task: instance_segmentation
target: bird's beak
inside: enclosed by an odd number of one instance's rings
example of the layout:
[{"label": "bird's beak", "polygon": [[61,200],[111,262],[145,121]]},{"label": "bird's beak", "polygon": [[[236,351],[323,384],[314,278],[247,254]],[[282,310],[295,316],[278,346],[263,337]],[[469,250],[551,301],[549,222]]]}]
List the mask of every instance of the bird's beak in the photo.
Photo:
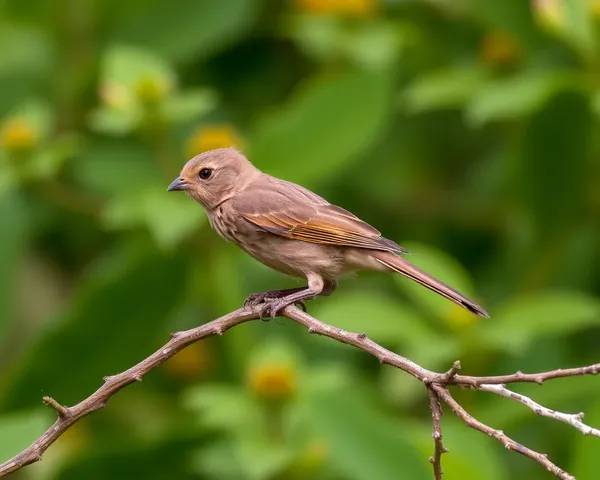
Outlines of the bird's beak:
[{"label": "bird's beak", "polygon": [[189,186],[183,178],[179,177],[174,180],[170,184],[167,189],[168,193],[170,191],[179,191],[188,190]]}]

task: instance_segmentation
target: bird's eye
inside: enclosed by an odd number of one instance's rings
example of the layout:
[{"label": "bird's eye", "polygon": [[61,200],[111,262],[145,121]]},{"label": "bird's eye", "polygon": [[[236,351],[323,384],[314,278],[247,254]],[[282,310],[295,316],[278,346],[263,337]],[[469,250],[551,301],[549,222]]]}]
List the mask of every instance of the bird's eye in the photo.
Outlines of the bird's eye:
[{"label": "bird's eye", "polygon": [[205,180],[209,178],[212,174],[212,169],[208,168],[202,168],[199,172],[199,176],[200,178]]}]

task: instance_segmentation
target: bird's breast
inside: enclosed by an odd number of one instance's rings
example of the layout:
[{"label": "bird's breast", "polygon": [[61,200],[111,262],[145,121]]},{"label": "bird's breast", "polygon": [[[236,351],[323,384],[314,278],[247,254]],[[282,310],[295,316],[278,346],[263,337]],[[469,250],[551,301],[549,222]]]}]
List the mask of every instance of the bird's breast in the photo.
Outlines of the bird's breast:
[{"label": "bird's breast", "polygon": [[208,216],[211,227],[223,238],[228,241],[238,243],[236,236],[237,229],[236,226],[236,218],[232,215],[224,210],[221,205],[214,210],[215,211],[209,213]]}]

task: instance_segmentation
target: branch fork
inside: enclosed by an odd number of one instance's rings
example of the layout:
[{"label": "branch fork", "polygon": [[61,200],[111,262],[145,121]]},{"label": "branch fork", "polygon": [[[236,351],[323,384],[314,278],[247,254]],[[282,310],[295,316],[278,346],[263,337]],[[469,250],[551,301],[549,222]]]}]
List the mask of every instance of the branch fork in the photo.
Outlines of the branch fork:
[{"label": "branch fork", "polygon": [[[441,458],[448,450],[444,447],[441,420],[443,413],[442,404],[446,405],[467,425],[499,441],[505,448],[529,457],[561,480],[574,480],[573,476],[553,463],[546,454],[540,453],[516,442],[501,431],[482,423],[466,411],[451,395],[448,387],[455,386],[469,388],[494,394],[521,403],[532,410],[535,414],[565,423],[579,430],[582,434],[600,437],[600,430],[583,423],[583,413],[572,414],[557,412],[537,403],[528,397],[508,389],[505,385],[513,383],[542,383],[548,380],[572,376],[595,375],[600,372],[600,363],[583,367],[528,374],[519,371],[511,375],[491,376],[474,376],[460,375],[461,365],[457,360],[448,371],[441,373],[431,371],[387,349],[373,341],[364,333],[352,333],[321,322],[295,306],[288,306],[279,314],[306,327],[309,333],[321,335],[358,348],[377,358],[381,364],[386,364],[400,369],[423,383],[427,390],[432,417],[432,433],[434,452],[430,459],[435,480],[443,480]],[[120,390],[133,383],[142,381],[144,376],[186,347],[207,337],[224,334],[228,329],[244,322],[261,319],[261,304],[242,308],[196,328],[171,334],[171,339],[157,351],[136,365],[121,373],[104,378],[104,384],[95,392],[79,403],[71,407],[64,406],[51,397],[43,397],[43,402],[56,411],[58,417],[54,424],[30,446],[12,458],[0,464],[0,478],[40,460],[44,452],[74,424],[89,414],[106,406],[108,400]]]}]

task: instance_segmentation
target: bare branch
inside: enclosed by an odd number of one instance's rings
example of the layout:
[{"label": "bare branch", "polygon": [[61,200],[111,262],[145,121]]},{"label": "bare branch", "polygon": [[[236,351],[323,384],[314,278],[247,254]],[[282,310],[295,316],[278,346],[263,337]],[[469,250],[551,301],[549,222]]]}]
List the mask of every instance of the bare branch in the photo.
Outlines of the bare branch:
[{"label": "bare branch", "polygon": [[[284,316],[306,327],[309,333],[315,333],[361,349],[377,358],[380,363],[391,365],[404,371],[423,383],[428,389],[432,414],[434,453],[431,459],[436,480],[442,480],[441,457],[445,450],[442,443],[441,422],[442,409],[439,400],[444,401],[467,425],[495,438],[507,448],[532,458],[561,479],[570,480],[574,478],[554,464],[545,456],[519,444],[500,431],[483,424],[467,413],[449,393],[448,386],[460,386],[494,393],[523,403],[540,415],[549,417],[569,424],[586,434],[598,435],[598,431],[582,423],[582,414],[572,415],[555,412],[505,388],[502,384],[520,382],[541,383],[547,380],[569,376],[596,374],[600,371],[600,364],[584,367],[531,374],[519,372],[512,375],[485,377],[458,375],[460,364],[457,360],[448,372],[439,373],[431,371],[385,348],[368,338],[366,334],[349,332],[321,322],[294,306],[287,306],[283,312]],[[123,388],[142,379],[146,374],[166,361],[187,346],[212,335],[221,335],[230,328],[248,321],[259,319],[262,305],[240,309],[194,329],[173,333],[170,341],[150,356],[124,372],[105,378],[102,386],[90,396],[72,407],[65,407],[51,397],[44,397],[42,401],[57,412],[58,417],[54,424],[30,446],[14,457],[0,464],[0,478],[40,459],[44,452],[68,429],[86,415],[105,407],[109,399]]]},{"label": "bare branch", "polygon": [[479,421],[469,414],[450,394],[446,387],[439,385],[432,386],[436,392],[444,401],[466,425],[494,438],[503,444],[506,449],[514,451],[530,458],[541,464],[544,468],[552,473],[561,480],[575,480],[575,478],[557,466],[548,459],[547,455],[536,452],[516,442],[501,431],[488,426]]},{"label": "bare branch", "polygon": [[435,480],[442,480],[443,476],[443,472],[441,464],[441,455],[449,451],[443,446],[442,436],[443,437],[441,429],[441,417],[443,413],[439,398],[436,392],[433,388],[428,388],[428,390],[430,401],[430,407],[432,411],[432,420],[433,430],[432,437],[434,441],[434,454],[429,460],[433,466],[434,476]]},{"label": "bare branch", "polygon": [[560,421],[568,424],[580,431],[585,435],[590,435],[600,437],[600,430],[594,428],[583,423],[582,420],[584,416],[583,412],[576,414],[568,414],[552,410],[537,403],[525,395],[519,394],[508,389],[502,385],[491,385],[483,384],[478,387],[478,390],[489,392],[509,399],[514,400],[527,406],[538,415]]},{"label": "bare branch", "polygon": [[58,412],[58,418],[52,426],[29,447],[14,457],[0,465],[0,478],[23,467],[41,460],[42,454],[68,429],[83,417],[104,407],[112,396],[128,385],[142,379],[147,373],[173,356],[187,346],[199,340],[212,335],[221,334],[231,327],[241,323],[259,318],[258,309],[247,310],[240,309],[197,328],[182,332],[177,332],[170,341],[149,357],[124,372],[104,379],[105,383],[95,392],[83,401],[72,407],[64,407],[51,397],[44,397],[43,402]]},{"label": "bare branch", "polygon": [[544,381],[566,377],[590,375],[597,375],[600,371],[600,363],[583,367],[567,369],[559,369],[545,372],[529,374],[519,371],[513,374],[508,375],[496,376],[480,377],[456,375],[448,384],[476,387],[483,384],[497,384],[520,383],[535,383],[541,385]]}]

